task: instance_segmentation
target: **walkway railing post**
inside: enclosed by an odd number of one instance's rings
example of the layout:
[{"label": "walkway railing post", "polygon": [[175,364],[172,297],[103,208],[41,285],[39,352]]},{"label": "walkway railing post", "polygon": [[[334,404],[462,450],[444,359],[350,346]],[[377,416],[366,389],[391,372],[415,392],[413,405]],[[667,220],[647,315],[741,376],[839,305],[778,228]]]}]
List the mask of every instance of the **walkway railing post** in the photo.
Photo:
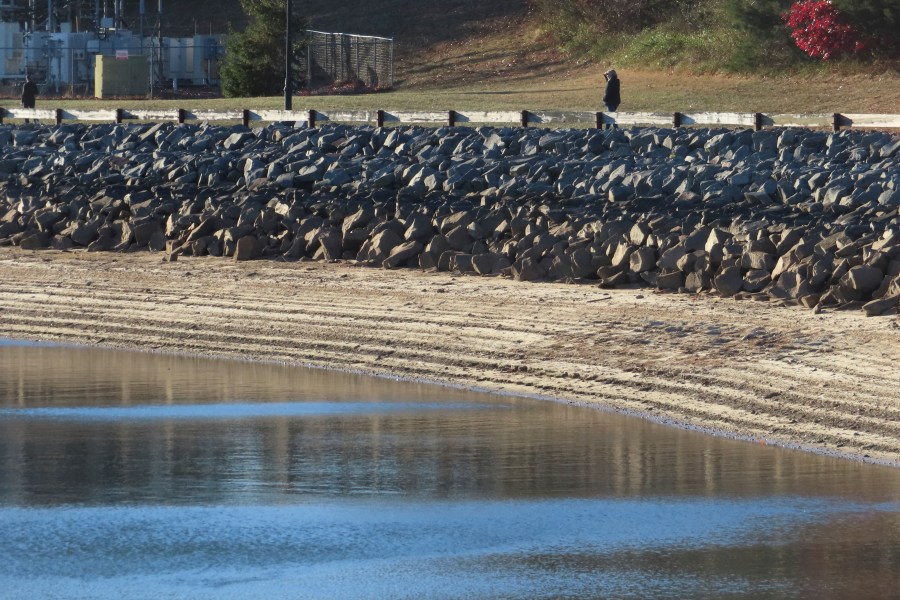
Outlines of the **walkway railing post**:
[{"label": "walkway railing post", "polygon": [[[122,123],[129,120],[154,122],[176,119],[179,124],[184,124],[187,120],[230,121],[240,120],[248,128],[252,120],[271,122],[294,123],[304,114],[312,128],[325,121],[356,123],[375,121],[378,127],[384,127],[386,121],[406,123],[408,118],[417,123],[454,127],[463,124],[477,122],[504,126],[515,123],[524,128],[534,125],[550,127],[571,127],[577,123],[584,127],[594,126],[599,129],[615,124],[614,116],[603,112],[561,111],[533,112],[527,110],[465,113],[453,110],[445,111],[403,111],[392,113],[382,110],[337,111],[332,119],[327,113],[313,110],[299,111],[233,109],[220,111],[202,110],[195,112],[181,108],[162,111],[152,110],[114,108],[95,110],[32,109],[0,108],[0,124],[9,119],[30,120],[39,113],[59,124],[67,120]],[[836,132],[846,128],[877,130],[900,129],[900,114],[847,114],[837,113],[814,114],[714,113],[697,112],[690,115],[679,112],[668,113],[627,112],[616,115],[626,124],[663,127],[714,126],[752,127],[756,132],[768,127],[793,127],[815,129],[829,128]]]},{"label": "walkway railing post", "polygon": [[284,96],[284,110],[288,111],[292,109],[292,98],[293,94],[292,71],[293,56],[292,37],[292,0],[286,0],[285,29],[286,27],[285,40],[285,73]]}]

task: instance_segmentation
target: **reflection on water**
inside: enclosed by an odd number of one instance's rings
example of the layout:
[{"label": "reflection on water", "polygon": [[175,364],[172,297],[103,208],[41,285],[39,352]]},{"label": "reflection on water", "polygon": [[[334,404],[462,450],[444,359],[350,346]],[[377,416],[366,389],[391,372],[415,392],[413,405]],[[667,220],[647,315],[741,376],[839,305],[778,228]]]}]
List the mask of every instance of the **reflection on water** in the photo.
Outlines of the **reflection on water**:
[{"label": "reflection on water", "polygon": [[247,598],[251,597],[452,598],[631,597],[635,598],[890,597],[900,586],[900,473],[894,470],[714,438],[577,407],[321,371],[169,356],[40,347],[0,347],[0,598]]}]

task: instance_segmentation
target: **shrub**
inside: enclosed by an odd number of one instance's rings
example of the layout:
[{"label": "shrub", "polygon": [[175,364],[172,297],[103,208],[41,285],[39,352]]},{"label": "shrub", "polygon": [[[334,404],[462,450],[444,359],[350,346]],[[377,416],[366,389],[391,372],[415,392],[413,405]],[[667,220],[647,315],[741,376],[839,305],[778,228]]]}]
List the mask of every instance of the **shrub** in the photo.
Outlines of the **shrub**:
[{"label": "shrub", "polygon": [[[688,14],[698,6],[703,4],[703,0],[534,0],[534,5],[543,16],[545,21],[566,28],[570,27],[574,24],[584,24],[599,33],[635,32],[671,20],[673,15]],[[559,29],[555,32],[566,38],[565,29]]]},{"label": "shrub", "polygon": [[853,54],[861,52],[865,47],[858,30],[846,21],[842,13],[828,0],[802,0],[793,4],[788,12],[781,16],[791,30],[791,37],[799,48],[812,57],[826,60],[844,54]]}]

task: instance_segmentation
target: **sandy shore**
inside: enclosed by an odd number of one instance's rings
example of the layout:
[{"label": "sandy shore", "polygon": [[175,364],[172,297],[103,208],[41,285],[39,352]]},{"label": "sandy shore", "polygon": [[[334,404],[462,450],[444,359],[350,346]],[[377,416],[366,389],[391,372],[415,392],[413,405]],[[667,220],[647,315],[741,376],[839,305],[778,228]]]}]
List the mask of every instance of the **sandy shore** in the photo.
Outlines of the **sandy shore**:
[{"label": "sandy shore", "polygon": [[499,278],[468,277],[408,270],[389,271],[338,264],[261,261],[237,263],[219,258],[183,258],[174,263],[161,263],[159,254],[33,252],[0,248],[0,337],[279,361],[450,383],[592,404],[671,423],[711,430],[758,442],[782,444],[900,466],[900,320],[897,316],[866,319],[859,311],[822,313],[749,301],[659,293],[652,290],[605,290],[586,285],[526,284]]}]

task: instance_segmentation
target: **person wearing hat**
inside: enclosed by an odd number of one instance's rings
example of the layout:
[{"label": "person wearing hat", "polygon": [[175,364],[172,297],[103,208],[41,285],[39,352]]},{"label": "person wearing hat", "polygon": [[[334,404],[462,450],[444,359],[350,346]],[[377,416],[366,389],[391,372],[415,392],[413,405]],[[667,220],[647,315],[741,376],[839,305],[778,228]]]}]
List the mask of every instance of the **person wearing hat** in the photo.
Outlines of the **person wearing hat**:
[{"label": "person wearing hat", "polygon": [[606,82],[605,94],[602,100],[606,106],[608,112],[616,112],[621,102],[620,91],[620,81],[615,70],[611,69],[604,73],[604,75]]}]

